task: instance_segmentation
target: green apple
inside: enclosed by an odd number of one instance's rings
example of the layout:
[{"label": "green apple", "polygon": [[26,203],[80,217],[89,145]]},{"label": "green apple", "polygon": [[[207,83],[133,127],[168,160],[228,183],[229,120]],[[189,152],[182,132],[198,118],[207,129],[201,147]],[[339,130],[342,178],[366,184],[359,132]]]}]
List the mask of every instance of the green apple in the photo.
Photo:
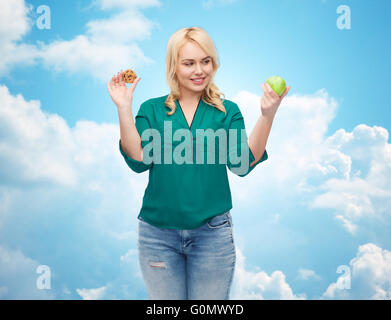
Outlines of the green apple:
[{"label": "green apple", "polygon": [[266,81],[271,87],[276,94],[278,94],[278,96],[281,96],[284,92],[286,88],[286,83],[284,79],[278,76],[270,76]]}]

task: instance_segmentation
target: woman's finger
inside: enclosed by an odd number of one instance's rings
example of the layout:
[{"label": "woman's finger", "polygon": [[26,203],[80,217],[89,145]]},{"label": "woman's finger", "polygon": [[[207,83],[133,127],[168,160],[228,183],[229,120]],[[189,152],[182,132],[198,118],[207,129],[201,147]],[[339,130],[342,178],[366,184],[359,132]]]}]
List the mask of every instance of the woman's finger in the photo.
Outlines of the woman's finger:
[{"label": "woman's finger", "polygon": [[266,90],[265,86],[263,82],[261,85],[261,87],[265,95],[269,94],[267,92],[267,88]]},{"label": "woman's finger", "polygon": [[118,74],[116,75],[118,76],[114,76],[114,86],[118,86],[119,85]]},{"label": "woman's finger", "polygon": [[137,84],[141,78],[137,78],[133,83],[131,87],[131,89],[132,95],[134,91]]},{"label": "woman's finger", "polygon": [[287,87],[286,88],[284,92],[281,97],[282,100],[288,93],[291,87],[289,86]]},{"label": "woman's finger", "polygon": [[272,97],[271,97],[265,84],[264,82],[262,85],[261,83],[262,90],[264,91],[264,95],[266,99],[272,99]]},{"label": "woman's finger", "polygon": [[121,86],[125,86],[125,82],[123,73],[122,68],[120,74],[119,79],[119,83]]},{"label": "woman's finger", "polygon": [[107,81],[107,88],[109,93],[111,94],[112,90],[111,85],[109,81]]},{"label": "woman's finger", "polygon": [[266,83],[265,86],[270,97],[275,98],[273,99],[278,99],[280,98],[276,92],[274,92],[274,91],[268,83]]},{"label": "woman's finger", "polygon": [[264,82],[261,86],[263,91],[264,91],[265,96],[270,96],[269,92]]},{"label": "woman's finger", "polygon": [[115,77],[114,75],[111,79],[110,84],[110,89],[113,90],[114,89],[115,81]]}]

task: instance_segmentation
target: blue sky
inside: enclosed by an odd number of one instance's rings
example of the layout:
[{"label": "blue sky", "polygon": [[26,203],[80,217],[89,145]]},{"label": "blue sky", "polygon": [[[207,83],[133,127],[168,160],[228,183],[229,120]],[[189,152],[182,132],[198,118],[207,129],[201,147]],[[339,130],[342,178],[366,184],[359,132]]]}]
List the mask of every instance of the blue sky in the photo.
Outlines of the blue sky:
[{"label": "blue sky", "polygon": [[[137,87],[133,101],[133,114],[145,100],[167,94],[169,89],[165,81],[165,46],[172,33],[183,27],[200,26],[207,30],[215,42],[221,64],[214,81],[228,99],[237,102],[245,118],[247,131],[250,133],[260,112],[261,85],[271,74],[284,77],[291,89],[278,110],[267,145],[269,159],[244,178],[229,174],[233,200],[234,235],[238,250],[237,270],[231,296],[237,299],[391,298],[391,245],[390,226],[391,188],[390,105],[386,96],[391,65],[389,37],[391,33],[391,2],[386,0],[370,1],[292,0],[265,1],[233,0],[177,1],[100,0],[92,1],[6,1],[0,3],[0,53],[0,163],[0,298],[85,299],[147,299],[137,260],[137,217],[148,176],[130,172],[118,151],[119,126],[116,109],[106,90],[106,81],[119,70],[131,67],[142,78]],[[51,289],[39,290],[36,285],[38,265],[48,265],[51,271]],[[50,8],[51,29],[39,29],[36,24],[37,8],[44,4]],[[339,5],[350,7],[351,29],[338,29]],[[349,266],[351,289],[340,288],[345,276],[336,272],[337,267]]]}]

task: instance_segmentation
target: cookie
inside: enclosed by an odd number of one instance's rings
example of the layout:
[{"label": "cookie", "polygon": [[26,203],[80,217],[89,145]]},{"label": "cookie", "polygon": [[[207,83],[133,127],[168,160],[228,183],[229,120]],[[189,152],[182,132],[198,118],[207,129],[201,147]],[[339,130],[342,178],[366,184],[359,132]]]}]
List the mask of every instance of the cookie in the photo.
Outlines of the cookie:
[{"label": "cookie", "polygon": [[132,70],[131,69],[127,69],[127,70],[123,72],[124,80],[127,83],[133,83],[134,81],[137,77],[136,73]]}]

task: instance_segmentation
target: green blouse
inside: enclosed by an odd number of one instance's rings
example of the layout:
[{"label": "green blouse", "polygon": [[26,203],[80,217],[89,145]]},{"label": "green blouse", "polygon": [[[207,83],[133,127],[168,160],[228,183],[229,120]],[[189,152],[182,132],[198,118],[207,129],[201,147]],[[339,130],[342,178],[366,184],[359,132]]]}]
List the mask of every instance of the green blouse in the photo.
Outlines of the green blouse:
[{"label": "green blouse", "polygon": [[248,146],[244,120],[237,104],[227,99],[223,101],[226,113],[200,99],[192,121],[190,127],[187,122],[178,100],[176,100],[176,111],[170,116],[165,113],[170,110],[164,103],[169,95],[153,98],[142,103],[135,118],[135,125],[142,139],[141,143],[143,150],[143,161],[138,161],[125,154],[119,141],[119,149],[128,166],[138,174],[149,169],[149,181],[144,194],[141,210],[138,216],[153,225],[161,228],[178,229],[191,229],[199,227],[218,215],[228,211],[233,207],[226,167],[239,176],[243,177],[253,170],[256,165],[268,158],[266,150],[261,158],[251,168],[250,165],[255,159]]}]

